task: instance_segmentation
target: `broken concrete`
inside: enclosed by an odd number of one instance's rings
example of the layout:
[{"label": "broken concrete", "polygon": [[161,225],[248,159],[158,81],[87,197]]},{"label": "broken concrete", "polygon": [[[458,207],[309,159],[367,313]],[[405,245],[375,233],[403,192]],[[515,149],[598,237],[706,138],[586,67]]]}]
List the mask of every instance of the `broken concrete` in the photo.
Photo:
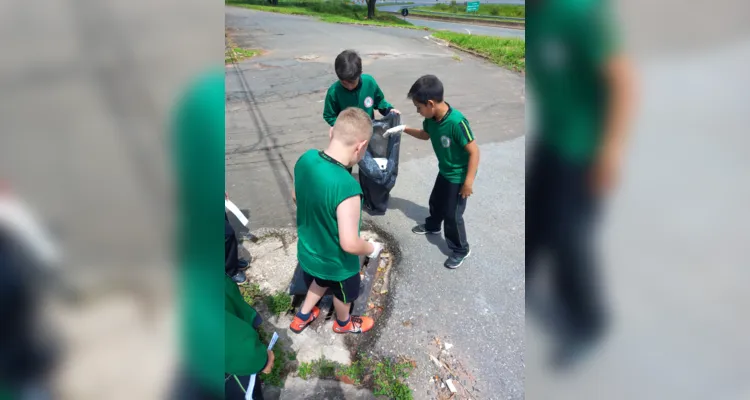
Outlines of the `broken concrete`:
[{"label": "broken concrete", "polygon": [[299,400],[308,399],[331,400],[371,400],[378,399],[371,392],[365,389],[360,389],[354,386],[331,380],[314,379],[304,380],[300,378],[288,378],[285,385],[280,394],[280,400]]},{"label": "broken concrete", "polygon": [[[254,241],[242,241],[241,251],[248,253],[252,261],[251,266],[246,273],[250,281],[259,284],[261,289],[269,293],[287,292],[297,265],[297,238],[295,229],[283,228],[281,229],[261,229],[251,233],[258,239]],[[265,325],[267,329],[285,333],[282,337],[285,346],[297,353],[298,362],[312,362],[323,358],[346,365],[351,364],[351,352],[345,342],[345,335],[335,334],[332,329],[333,320],[326,321],[322,312],[319,320],[297,335],[288,329],[294,315],[283,315],[267,318]],[[360,236],[367,240],[381,240],[377,233],[364,230]],[[263,314],[265,306],[259,303],[258,310]],[[387,255],[386,260],[393,259]]]}]

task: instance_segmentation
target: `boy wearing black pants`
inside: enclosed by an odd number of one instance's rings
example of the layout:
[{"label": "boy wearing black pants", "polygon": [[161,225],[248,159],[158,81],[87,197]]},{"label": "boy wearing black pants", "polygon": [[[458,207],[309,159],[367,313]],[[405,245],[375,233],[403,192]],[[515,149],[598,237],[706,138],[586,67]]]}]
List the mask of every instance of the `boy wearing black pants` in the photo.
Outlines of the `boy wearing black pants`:
[{"label": "boy wearing black pants", "polygon": [[444,90],[441,81],[433,75],[426,75],[419,78],[410,89],[408,96],[413,102],[419,114],[425,118],[422,129],[410,128],[403,125],[388,130],[385,135],[405,133],[422,140],[430,140],[438,160],[439,172],[429,200],[429,216],[424,223],[411,229],[416,234],[437,234],[441,232],[441,225],[444,225],[446,242],[453,253],[444,264],[446,268],[457,269],[471,253],[467,239],[463,217],[468,198],[473,192],[473,185],[479,163],[479,150],[467,119],[457,110],[444,101]]}]

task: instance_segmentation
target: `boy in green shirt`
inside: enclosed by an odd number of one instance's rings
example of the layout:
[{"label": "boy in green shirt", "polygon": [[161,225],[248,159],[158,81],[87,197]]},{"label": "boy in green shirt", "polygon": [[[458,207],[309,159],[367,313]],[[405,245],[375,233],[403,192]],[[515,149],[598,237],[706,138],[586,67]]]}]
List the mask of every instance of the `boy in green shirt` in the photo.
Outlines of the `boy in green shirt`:
[{"label": "boy in green shirt", "polygon": [[409,90],[408,96],[413,102],[419,114],[424,117],[422,129],[410,128],[403,125],[389,129],[385,135],[405,133],[422,140],[430,140],[438,160],[439,172],[429,200],[429,216],[424,223],[413,228],[412,232],[419,234],[439,234],[444,224],[446,242],[453,253],[444,264],[446,268],[457,269],[470,254],[471,250],[467,240],[463,217],[468,197],[472,195],[474,180],[478,169],[480,153],[468,121],[461,113],[444,101],[444,89],[440,80],[435,75],[426,75],[419,78]]},{"label": "boy in green shirt", "polygon": [[374,117],[374,109],[378,110],[383,117],[392,111],[398,113],[400,112],[394,109],[391,104],[386,101],[383,93],[372,75],[362,74],[362,60],[354,50],[345,50],[336,57],[334,66],[338,81],[331,85],[326,94],[323,117],[330,126],[334,126],[339,113],[346,108],[353,107],[359,108],[365,111],[372,121]]},{"label": "boy in green shirt", "polygon": [[[239,289],[231,277],[224,275],[225,291],[225,400],[243,400],[250,381],[250,376],[254,374],[269,374],[274,366],[274,355],[260,339],[257,329],[261,322],[261,318],[253,308],[245,302]],[[256,376],[252,399],[257,400],[263,400],[260,377]]]},{"label": "boy in green shirt", "polygon": [[558,366],[565,366],[576,360],[602,336],[605,326],[605,314],[597,288],[597,263],[592,238],[595,233],[599,204],[606,193],[613,188],[620,168],[630,118],[632,77],[629,64],[613,31],[615,26],[607,0],[529,0],[526,5],[528,22],[526,31],[528,78],[531,88],[536,94],[534,104],[539,121],[538,132],[527,168],[526,191],[526,274],[527,296],[532,292],[539,258],[542,252],[549,253],[559,300],[568,327],[552,360]]},{"label": "boy in green shirt", "polygon": [[318,317],[319,309],[315,306],[330,288],[333,294],[337,320],[333,324],[333,332],[338,333],[359,333],[368,331],[374,324],[373,318],[363,316],[349,316],[351,303],[358,298],[360,289],[360,272],[359,255],[367,255],[372,258],[379,256],[382,244],[363,240],[359,235],[361,216],[362,192],[360,186],[347,170],[362,159],[372,134],[372,123],[370,118],[362,109],[351,107],[341,112],[329,133],[330,141],[325,151],[309,150],[298,159],[294,169],[294,194],[297,207],[298,242],[298,260],[309,290],[302,306],[290,325],[292,332],[299,333]]}]

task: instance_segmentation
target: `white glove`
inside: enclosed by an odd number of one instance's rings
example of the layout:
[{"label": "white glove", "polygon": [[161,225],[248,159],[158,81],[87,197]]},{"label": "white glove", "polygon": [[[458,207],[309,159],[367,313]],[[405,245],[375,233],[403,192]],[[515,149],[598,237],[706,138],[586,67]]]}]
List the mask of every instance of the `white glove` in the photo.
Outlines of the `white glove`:
[{"label": "white glove", "polygon": [[371,259],[377,258],[383,249],[383,244],[378,242],[376,242],[373,240],[369,240],[369,241],[373,246],[373,252],[366,256]]},{"label": "white glove", "polygon": [[387,138],[388,136],[396,134],[402,134],[407,126],[403,125],[399,125],[399,126],[394,127],[387,130],[386,131],[383,135],[383,137]]}]

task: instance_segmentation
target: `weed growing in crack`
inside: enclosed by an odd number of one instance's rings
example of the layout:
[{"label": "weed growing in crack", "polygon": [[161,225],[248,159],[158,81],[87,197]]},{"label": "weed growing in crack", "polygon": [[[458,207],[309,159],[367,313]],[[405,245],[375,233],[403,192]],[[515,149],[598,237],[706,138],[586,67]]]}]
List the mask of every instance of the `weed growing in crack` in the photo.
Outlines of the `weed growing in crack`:
[{"label": "weed growing in crack", "polygon": [[335,378],[359,386],[365,386],[371,388],[376,396],[382,395],[391,399],[402,400],[413,400],[412,390],[404,383],[414,366],[413,362],[405,361],[397,361],[388,358],[379,360],[364,356],[360,356],[358,360],[354,361],[349,367],[324,358],[308,363],[300,363],[296,374],[301,378],[306,380],[315,377],[326,379]]},{"label": "weed growing in crack", "polygon": [[260,287],[260,285],[256,283],[253,283],[245,287],[240,287],[240,290],[243,296],[244,301],[252,307],[257,301],[263,297],[263,293]]},{"label": "weed growing in crack", "polygon": [[266,304],[269,310],[272,314],[277,316],[285,313],[289,311],[292,307],[292,298],[285,292],[280,291],[275,294],[267,296],[266,299]]}]

